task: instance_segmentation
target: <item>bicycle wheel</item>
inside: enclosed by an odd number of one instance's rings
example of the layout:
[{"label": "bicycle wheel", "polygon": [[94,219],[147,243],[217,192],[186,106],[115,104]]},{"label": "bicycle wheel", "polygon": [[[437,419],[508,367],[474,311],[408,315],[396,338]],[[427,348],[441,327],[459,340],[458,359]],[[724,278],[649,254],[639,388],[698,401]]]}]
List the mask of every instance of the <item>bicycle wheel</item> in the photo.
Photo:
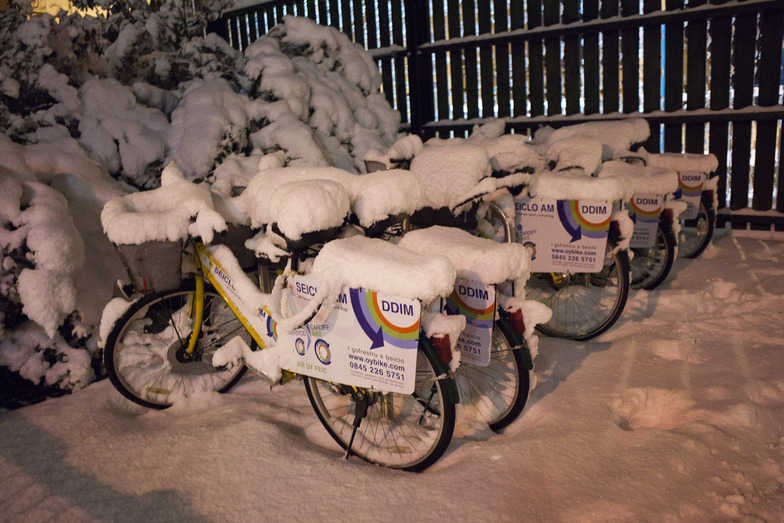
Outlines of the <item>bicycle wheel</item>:
[{"label": "bicycle wheel", "polygon": [[654,245],[649,248],[637,248],[632,250],[635,254],[630,262],[631,272],[631,288],[651,290],[661,284],[667,277],[672,267],[675,256],[676,246],[676,239],[671,226],[663,221],[659,221]]},{"label": "bicycle wheel", "polygon": [[184,281],[179,289],[151,294],[140,299],[115,323],[108,337],[104,352],[104,361],[108,376],[115,388],[127,398],[145,407],[163,409],[196,392],[205,391],[225,392],[238,382],[247,370],[243,364],[224,371],[212,367],[212,354],[234,335],[242,335],[247,343],[252,343],[250,336],[219,294],[210,286],[205,286],[204,311],[200,335],[194,355],[189,357],[184,353],[194,326],[190,307],[195,289],[195,281]]},{"label": "bicycle wheel", "polygon": [[490,362],[486,367],[462,362],[453,376],[460,396],[460,404],[476,412],[477,417],[487,422],[492,430],[498,431],[512,423],[523,410],[527,402],[531,383],[529,372],[525,367],[521,349],[514,349],[498,326],[494,326]]},{"label": "bicycle wheel", "polygon": [[703,252],[710,242],[714,233],[716,218],[716,213],[711,201],[706,205],[706,198],[704,192],[699,205],[697,218],[689,220],[680,220],[681,228],[678,238],[678,256],[686,258],[695,258]]},{"label": "bicycle wheel", "polygon": [[[447,396],[429,355],[418,349],[415,389],[412,395],[367,390],[368,400],[367,414],[362,418],[351,446],[351,453],[367,461],[388,467],[411,471],[421,471],[437,461],[449,445],[453,433],[455,421],[455,405]],[[333,438],[343,449],[347,449],[352,435],[356,409],[355,397],[351,387],[328,382],[305,376],[305,384],[309,399],[321,422]]]},{"label": "bicycle wheel", "polygon": [[[547,305],[553,311],[549,323],[537,325],[537,329],[546,335],[575,340],[588,340],[608,330],[619,318],[626,303],[630,284],[628,255],[625,251],[620,251],[605,259],[603,270],[597,273],[533,273],[526,285],[526,297]],[[617,245],[612,239],[608,239],[606,248],[609,253]]]}]

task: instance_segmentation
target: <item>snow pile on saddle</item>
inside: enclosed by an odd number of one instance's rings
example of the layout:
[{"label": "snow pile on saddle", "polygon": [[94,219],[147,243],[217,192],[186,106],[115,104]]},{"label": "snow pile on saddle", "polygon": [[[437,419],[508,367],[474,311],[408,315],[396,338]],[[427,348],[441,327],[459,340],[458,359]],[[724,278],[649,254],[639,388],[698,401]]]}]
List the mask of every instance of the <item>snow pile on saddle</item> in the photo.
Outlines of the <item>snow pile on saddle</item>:
[{"label": "snow pile on saddle", "polygon": [[622,176],[631,181],[636,194],[658,194],[663,195],[673,193],[678,189],[678,177],[676,172],[669,168],[653,167],[634,165],[619,161],[610,161],[604,163],[598,175],[599,178],[604,178],[616,176]]},{"label": "snow pile on saddle", "polygon": [[530,141],[527,135],[521,134],[504,134],[505,128],[505,121],[496,119],[480,126],[476,125],[472,128],[472,133],[466,141],[470,144],[485,147],[493,167],[496,171],[508,173],[521,172],[534,172],[540,166],[540,157],[535,146]]},{"label": "snow pile on saddle", "polygon": [[[601,146],[601,161],[616,159],[621,155],[629,150],[633,145],[643,143],[650,135],[650,127],[646,120],[638,118],[616,121],[599,121],[570,125],[556,129],[545,127],[536,132],[534,142],[546,147],[560,141],[567,141],[586,148],[590,138],[597,138]],[[558,150],[564,150],[562,145]],[[574,141],[578,136],[580,140]],[[553,156],[557,153],[553,151]]]},{"label": "snow pile on saddle", "polygon": [[277,224],[278,229],[289,239],[294,240],[301,238],[303,234],[343,226],[350,211],[349,196],[341,184],[329,180],[302,180],[284,183],[277,187],[271,196],[269,211],[271,222]]},{"label": "snow pile on saddle", "polygon": [[420,208],[430,207],[436,209],[443,207],[453,208],[464,202],[473,192],[479,181],[491,175],[491,169],[486,150],[482,147],[465,144],[458,144],[450,146],[426,146],[413,158],[410,169],[420,181],[423,190]]},{"label": "snow pile on saddle", "polygon": [[215,231],[222,231],[226,229],[226,223],[222,216],[214,210],[212,197],[207,186],[194,184],[184,179],[182,173],[176,165],[172,163],[163,170],[161,187],[155,190],[133,193],[110,200],[104,206],[101,216],[101,223],[108,238],[115,244],[140,244],[150,241],[174,241],[185,238],[189,235],[199,236],[207,243],[211,242]]},{"label": "snow pile on saddle", "polygon": [[710,173],[714,171],[718,168],[718,158],[713,154],[683,153],[649,153],[642,148],[638,153],[646,162],[650,166],[663,167],[671,169],[680,173],[685,172],[693,172]]},{"label": "snow pile on saddle", "polygon": [[459,277],[477,281],[487,285],[498,284],[508,280],[527,279],[529,272],[530,259],[527,249],[520,244],[514,243],[498,243],[491,240],[474,236],[458,228],[435,226],[409,232],[398,242],[398,246],[423,255],[442,255],[449,258]]},{"label": "snow pile on saddle", "polygon": [[545,199],[583,200],[602,201],[628,201],[634,193],[632,182],[623,176],[611,176],[599,178],[587,177],[581,174],[544,172],[533,177],[529,187],[529,194],[533,197]]},{"label": "snow pile on saddle", "polygon": [[[381,171],[364,175],[356,175],[341,169],[332,167],[281,167],[261,170],[251,179],[243,193],[237,198],[239,206],[243,208],[250,217],[252,226],[257,228],[275,221],[269,212],[274,201],[273,194],[281,184],[300,181],[327,180],[342,186],[348,195],[351,208],[361,225],[366,227],[391,215],[410,214],[419,206],[421,191],[419,183],[412,173],[402,170]],[[291,194],[292,199],[287,201],[288,205],[300,208],[305,206],[298,204],[295,195]],[[306,209],[301,209],[303,213],[310,212]]]}]

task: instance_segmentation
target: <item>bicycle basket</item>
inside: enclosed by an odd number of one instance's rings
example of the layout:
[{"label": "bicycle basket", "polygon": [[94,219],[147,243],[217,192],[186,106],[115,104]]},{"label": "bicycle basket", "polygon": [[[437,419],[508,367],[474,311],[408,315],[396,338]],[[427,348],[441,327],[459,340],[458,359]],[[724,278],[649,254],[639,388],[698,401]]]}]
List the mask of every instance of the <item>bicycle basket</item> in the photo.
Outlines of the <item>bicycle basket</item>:
[{"label": "bicycle basket", "polygon": [[132,284],[137,291],[145,294],[169,290],[177,288],[181,281],[181,264],[183,245],[183,240],[176,241],[150,241],[140,244],[115,244],[116,249],[125,267]]}]

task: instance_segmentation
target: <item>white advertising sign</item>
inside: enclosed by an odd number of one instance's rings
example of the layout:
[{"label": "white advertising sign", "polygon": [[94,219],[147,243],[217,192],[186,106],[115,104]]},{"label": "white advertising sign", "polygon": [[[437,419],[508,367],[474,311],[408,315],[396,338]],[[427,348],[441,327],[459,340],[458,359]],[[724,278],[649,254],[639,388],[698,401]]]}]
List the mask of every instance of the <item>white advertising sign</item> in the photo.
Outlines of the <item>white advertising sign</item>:
[{"label": "white advertising sign", "polygon": [[517,241],[527,247],[531,256],[531,272],[598,272],[602,270],[606,244],[613,207],[611,202],[582,200],[556,200],[532,198],[525,196],[515,197]]},{"label": "white advertising sign", "polygon": [[476,281],[458,278],[453,293],[444,301],[444,311],[450,315],[462,314],[466,319],[466,326],[458,338],[457,347],[461,352],[461,362],[465,362],[480,366],[489,366],[495,308],[495,286],[489,285]]},{"label": "white advertising sign", "polygon": [[698,216],[700,200],[703,187],[706,178],[706,174],[701,172],[678,172],[679,182],[679,187],[675,194],[675,198],[684,201],[687,205],[687,209],[680,214],[679,218],[684,219],[694,219]]},{"label": "white advertising sign", "polygon": [[[344,288],[334,306],[324,308],[306,325],[277,340],[291,348],[282,364],[283,368],[293,372],[349,385],[405,394],[411,394],[414,388],[421,310],[420,301],[358,289]],[[306,276],[293,276],[288,280],[289,303],[292,314],[300,310],[317,292],[316,284]]]},{"label": "white advertising sign", "polygon": [[659,220],[663,207],[663,196],[655,194],[634,194],[633,198],[626,204],[630,217],[634,223],[634,232],[630,242],[631,248],[649,248],[655,246]]}]

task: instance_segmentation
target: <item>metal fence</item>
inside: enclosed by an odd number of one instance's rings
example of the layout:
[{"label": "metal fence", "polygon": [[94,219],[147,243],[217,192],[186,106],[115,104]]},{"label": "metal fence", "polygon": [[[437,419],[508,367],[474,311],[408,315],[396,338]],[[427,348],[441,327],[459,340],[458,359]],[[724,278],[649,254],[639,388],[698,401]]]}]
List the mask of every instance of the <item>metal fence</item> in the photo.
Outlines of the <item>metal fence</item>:
[{"label": "metal fence", "polygon": [[784,188],[782,123],[784,119],[784,65],[781,58],[784,29],[784,0],[343,0],[264,1],[253,6],[231,11],[212,28],[240,50],[278,23],[284,15],[305,16],[341,30],[373,53],[383,77],[382,89],[391,105],[398,110],[406,128],[425,137],[462,135],[486,118],[503,118],[514,132],[530,132],[540,126],[644,116],[651,124],[652,135],[645,146],[649,151],[712,153],[719,158],[719,205],[733,210],[719,215],[737,227],[784,230]]}]

